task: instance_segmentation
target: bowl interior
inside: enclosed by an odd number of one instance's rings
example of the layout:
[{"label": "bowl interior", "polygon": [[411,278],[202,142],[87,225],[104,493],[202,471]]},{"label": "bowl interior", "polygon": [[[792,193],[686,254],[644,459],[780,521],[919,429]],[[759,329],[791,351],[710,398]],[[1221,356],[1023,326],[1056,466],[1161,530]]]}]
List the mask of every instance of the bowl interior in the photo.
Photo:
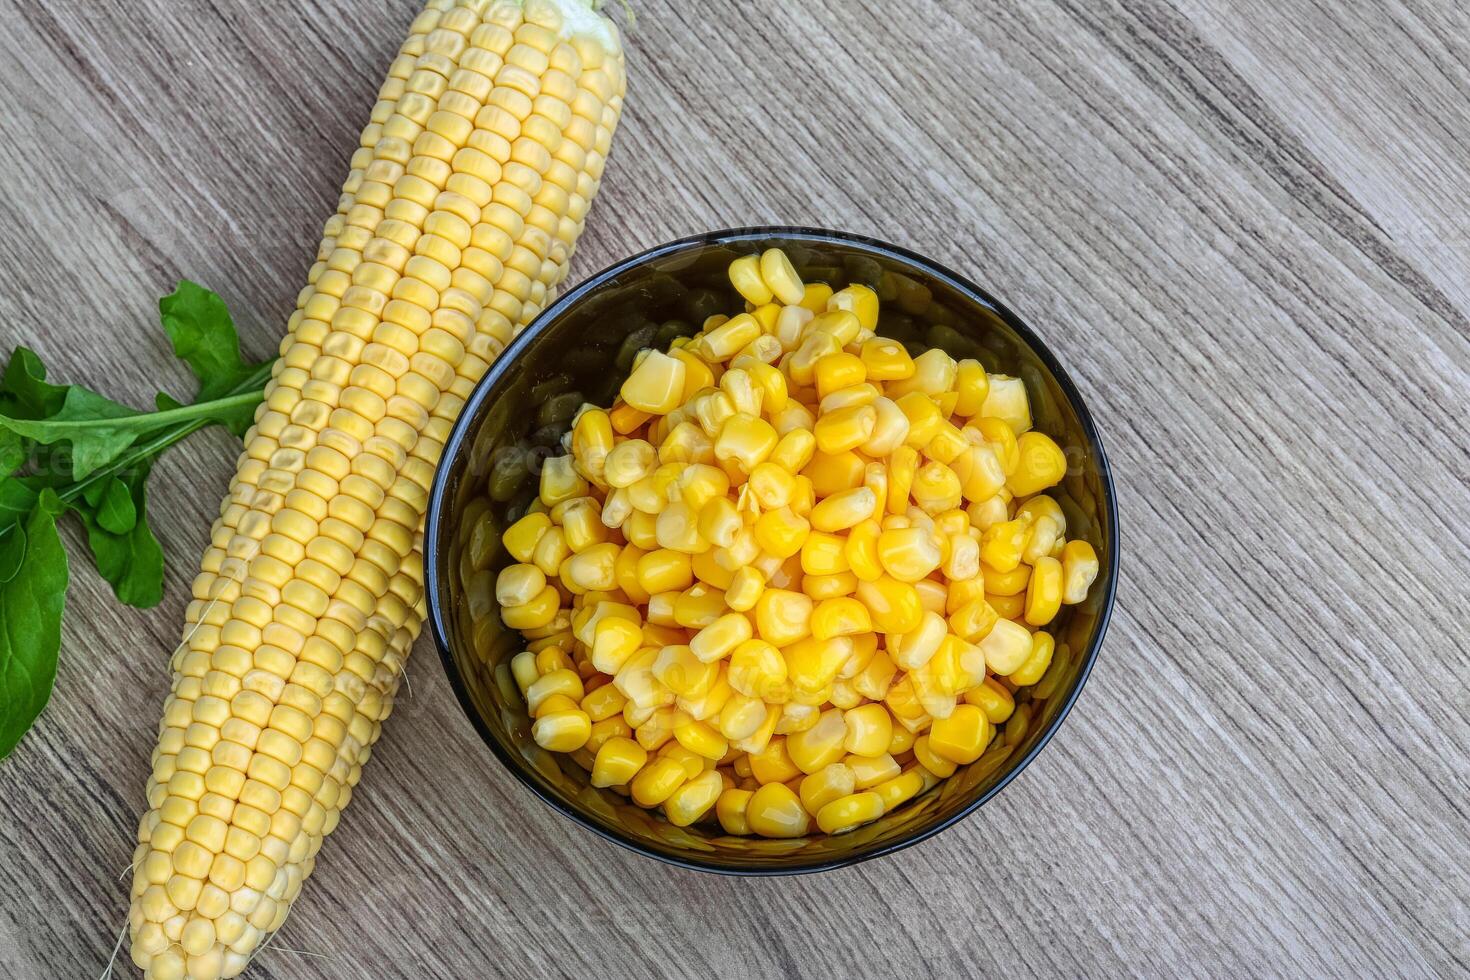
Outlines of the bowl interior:
[{"label": "bowl interior", "polygon": [[[496,754],[545,801],[612,840],[670,861],[709,870],[744,873],[794,873],[849,863],[918,841],[957,820],[995,793],[1038,751],[1065,715],[1089,670],[1106,625],[1116,578],[1115,516],[1105,458],[1086,412],[1056,361],[1015,317],[972,285],[908,252],[865,239],[788,228],[713,235],[665,245],[613,267],[566,296],[523,333],[483,380],[455,428],[436,484],[428,528],[431,622],[452,683],[473,723]],[[637,350],[693,333],[707,315],[742,308],[725,274],[730,260],[772,246],[784,247],[806,282],[868,283],[883,300],[879,333],[919,348],[940,346],[954,356],[978,358],[990,371],[1024,378],[1037,426],[1066,450],[1070,473],[1053,493],[1066,513],[1069,537],[1089,540],[1098,552],[1102,571],[1086,602],[1066,608],[1050,628],[1058,640],[1054,660],[1040,683],[1017,692],[1018,710],[979,760],[878,821],[843,835],[783,841],[727,836],[717,826],[677,828],[610,791],[590,788],[587,773],[567,756],[544,751],[530,737],[531,722],[509,670],[509,659],[525,647],[521,636],[501,623],[493,599],[494,576],[510,561],[499,542],[502,530],[524,513],[537,491],[540,463],[554,454],[580,403],[611,404]]]}]

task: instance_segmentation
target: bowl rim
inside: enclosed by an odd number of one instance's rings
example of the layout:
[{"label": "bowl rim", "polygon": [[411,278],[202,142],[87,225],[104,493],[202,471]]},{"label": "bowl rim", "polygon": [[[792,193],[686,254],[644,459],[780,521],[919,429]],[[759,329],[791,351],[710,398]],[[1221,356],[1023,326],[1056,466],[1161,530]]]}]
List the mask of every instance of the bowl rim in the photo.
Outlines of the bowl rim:
[{"label": "bowl rim", "polygon": [[[464,404],[447,440],[432,484],[424,534],[425,588],[430,630],[448,680],[465,715],[499,762],[542,802],[599,837],[647,857],[684,869],[738,877],[770,877],[817,873],[854,865],[916,845],[959,823],[995,797],[1030,765],[1066,720],[1086,684],[1104,641],[1116,600],[1120,562],[1116,485],[1094,418],[1075,383],[1047,344],[1011,309],[968,278],[917,252],[870,236],[800,225],[754,225],[692,235],[647,248],[592,274],[536,316],[491,364]],[[1098,614],[1097,630],[1085,653],[1076,683],[1047,729],[1006,776],[955,813],[931,827],[874,848],[839,857],[818,859],[788,867],[732,867],[661,853],[632,838],[598,825],[577,809],[544,792],[527,774],[524,761],[502,748],[480,716],[451,652],[441,598],[443,588],[438,571],[438,544],[441,520],[450,482],[450,461],[458,458],[472,423],[513,362],[552,322],[594,290],[625,273],[662,256],[701,246],[738,244],[774,238],[845,245],[912,265],[942,280],[958,292],[992,309],[1045,364],[1075,412],[1094,453],[1113,545],[1107,564],[1106,590]]]}]

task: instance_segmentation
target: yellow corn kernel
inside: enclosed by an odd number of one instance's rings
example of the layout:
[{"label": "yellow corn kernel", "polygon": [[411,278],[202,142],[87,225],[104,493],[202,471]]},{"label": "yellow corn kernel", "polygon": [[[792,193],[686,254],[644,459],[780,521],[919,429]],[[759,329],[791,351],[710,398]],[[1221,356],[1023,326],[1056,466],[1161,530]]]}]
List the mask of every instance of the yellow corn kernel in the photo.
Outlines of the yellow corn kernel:
[{"label": "yellow corn kernel", "polygon": [[673,792],[664,803],[664,812],[670,823],[677,827],[689,826],[699,820],[715,806],[724,789],[723,779],[718,772],[711,770],[702,773],[686,782]]},{"label": "yellow corn kernel", "polygon": [[751,639],[752,631],[749,619],[737,612],[723,614],[711,624],[700,630],[689,642],[689,648],[700,661],[710,663],[726,657],[740,645]]},{"label": "yellow corn kernel", "polygon": [[552,694],[542,698],[534,714],[534,718],[549,714],[580,710],[578,702],[567,696],[560,694]]},{"label": "yellow corn kernel", "polygon": [[771,739],[762,751],[749,753],[749,761],[752,777],[762,784],[776,784],[785,783],[798,777],[802,774],[789,755],[786,738],[778,736]]},{"label": "yellow corn kernel", "polygon": [[785,750],[795,767],[804,773],[811,774],[840,760],[844,754],[843,745],[846,735],[846,727],[841,710],[833,708],[823,712],[815,725],[808,729],[785,737]]},{"label": "yellow corn kernel", "polygon": [[1055,558],[1045,556],[1038,559],[1033,569],[1026,592],[1025,611],[1025,621],[1033,626],[1043,626],[1051,622],[1060,610],[1063,591],[1063,564]]},{"label": "yellow corn kernel", "polygon": [[659,444],[657,451],[659,462],[664,465],[673,464],[714,463],[713,441],[699,426],[687,419],[672,425],[670,429]]},{"label": "yellow corn kernel", "polygon": [[561,526],[569,548],[574,552],[579,552],[608,540],[608,528],[601,522],[600,509],[595,499],[591,496],[574,498],[561,502],[552,509],[553,520]]},{"label": "yellow corn kernel", "polygon": [[953,390],[957,374],[957,364],[947,353],[937,348],[931,348],[913,359],[914,372],[907,378],[896,380],[887,387],[891,398],[900,399],[914,393],[920,393],[934,398]]},{"label": "yellow corn kernel", "polygon": [[528,650],[516,654],[511,660],[511,671],[518,688],[524,696],[531,686],[541,676],[536,664],[536,655]]},{"label": "yellow corn kernel", "polygon": [[802,590],[814,600],[819,602],[851,595],[855,593],[858,580],[850,571],[821,575],[803,575]]},{"label": "yellow corn kernel", "polygon": [[826,639],[808,637],[789,646],[784,651],[788,672],[787,676],[794,696],[811,698],[824,691],[832,684],[841,668],[854,651],[854,644],[848,637],[839,636]]},{"label": "yellow corn kernel", "polygon": [[897,671],[897,669],[887,651],[877,651],[851,680],[854,689],[864,697],[877,701],[885,700]]},{"label": "yellow corn kernel", "polygon": [[841,310],[852,312],[863,329],[871,331],[877,328],[879,309],[879,298],[872,288],[866,285],[854,283],[833,294],[825,306],[828,311]]},{"label": "yellow corn kernel", "polygon": [[941,463],[950,464],[964,451],[974,445],[965,437],[957,426],[946,420],[941,422],[932,438],[921,449],[924,456]]},{"label": "yellow corn kernel", "polygon": [[985,599],[1002,619],[1020,622],[1024,617],[1025,594],[1023,592],[1015,595],[1003,596],[990,593],[986,593]]},{"label": "yellow corn kernel", "polygon": [[651,415],[636,409],[622,401],[618,401],[609,412],[609,420],[615,432],[621,435],[629,435],[636,431],[650,420]]},{"label": "yellow corn kernel", "polygon": [[855,755],[851,754],[845,757],[844,762],[853,772],[855,779],[855,790],[871,789],[901,774],[901,767],[886,749],[870,756]]},{"label": "yellow corn kernel", "polygon": [[884,569],[880,552],[880,544],[883,532],[877,520],[866,519],[853,527],[849,533],[844,548],[844,554],[850,569],[857,578],[865,583],[875,581],[883,575]]},{"label": "yellow corn kernel", "polygon": [[797,838],[807,834],[811,826],[811,818],[796,793],[782,783],[773,782],[763,785],[753,793],[745,807],[745,822],[752,833],[769,838]]},{"label": "yellow corn kernel", "polygon": [[698,512],[698,533],[712,545],[718,547],[727,547],[733,543],[736,534],[743,524],[734,504],[727,496],[715,496],[705,502]]},{"label": "yellow corn kernel", "polygon": [[616,588],[616,563],[620,550],[617,544],[607,542],[587,548],[579,554],[570,555],[563,563],[559,573],[562,582],[572,593],[579,594],[591,591],[605,592]]},{"label": "yellow corn kernel", "polygon": [[817,604],[812,615],[810,626],[813,636],[820,641],[835,637],[869,633],[872,629],[871,617],[866,607],[858,600],[846,597],[824,599]]},{"label": "yellow corn kernel", "polygon": [[852,794],[856,788],[856,780],[852,769],[838,761],[800,779],[799,796],[802,804],[808,812],[814,814],[831,801]]},{"label": "yellow corn kernel", "polygon": [[994,595],[1011,596],[1026,592],[1032,573],[1032,567],[1022,564],[1007,572],[1000,572],[981,562],[981,574],[986,592]]},{"label": "yellow corn kernel", "polygon": [[935,403],[928,395],[918,391],[912,391],[899,397],[893,396],[895,405],[904,416],[908,425],[908,430],[904,440],[905,445],[914,448],[925,446],[931,442],[946,421]]},{"label": "yellow corn kernel", "polygon": [[689,721],[674,727],[674,737],[682,747],[703,758],[719,761],[726,753],[728,749],[727,739],[712,727],[699,721]]},{"label": "yellow corn kernel", "polygon": [[614,448],[615,438],[608,414],[605,410],[594,407],[586,407],[578,415],[572,431],[571,442],[572,454],[578,466],[586,476],[596,482],[602,482],[606,456]]},{"label": "yellow corn kernel", "polygon": [[909,770],[871,788],[879,796],[885,808],[885,812],[890,811],[918,795],[924,788],[924,781],[919,771]]},{"label": "yellow corn kernel", "polygon": [[960,482],[962,496],[968,501],[984,501],[992,497],[1005,486],[1005,472],[993,448],[989,445],[968,445],[949,464]]},{"label": "yellow corn kernel", "polygon": [[558,752],[573,752],[583,747],[590,735],[591,719],[580,709],[543,714],[532,725],[533,739],[545,750]]},{"label": "yellow corn kernel", "polygon": [[948,625],[953,634],[970,643],[978,643],[990,634],[1000,619],[998,612],[993,608],[982,593],[953,612],[949,617]]},{"label": "yellow corn kernel", "polygon": [[820,708],[816,705],[809,705],[794,700],[785,702],[781,707],[781,716],[775,730],[776,735],[784,735],[804,731],[814,726],[820,718]]},{"label": "yellow corn kernel", "polygon": [[674,644],[662,647],[651,668],[655,678],[678,697],[697,698],[708,692],[719,678],[718,664],[703,662],[696,657],[688,646]]},{"label": "yellow corn kernel", "polygon": [[866,791],[835,800],[824,806],[817,815],[818,826],[827,834],[840,834],[875,820],[883,815],[885,807],[882,796],[875,792]]},{"label": "yellow corn kernel", "polygon": [[536,547],[541,538],[552,526],[551,518],[546,513],[529,513],[510,526],[502,536],[502,541],[506,549],[519,563],[530,563]]},{"label": "yellow corn kernel", "polygon": [[927,736],[929,749],[933,754],[957,764],[969,764],[978,759],[990,740],[992,728],[986,716],[979,707],[969,704],[961,704],[946,718],[935,720]]},{"label": "yellow corn kernel", "polygon": [[643,354],[620,390],[622,399],[634,409],[654,415],[666,415],[678,406],[684,390],[687,368],[681,360],[650,349]]},{"label": "yellow corn kernel", "polygon": [[660,652],[658,648],[646,647],[641,649],[628,659],[614,677],[614,685],[628,698],[632,705],[641,708],[653,708],[673,703],[676,696],[654,674],[652,668]]},{"label": "yellow corn kernel", "polygon": [[645,552],[658,549],[656,529],[656,515],[635,510],[622,525],[622,532],[630,544]]},{"label": "yellow corn kernel", "polygon": [[661,548],[687,554],[694,554],[709,548],[709,543],[700,536],[698,528],[698,514],[690,505],[679,499],[666,505],[657,516],[655,522],[655,537]]},{"label": "yellow corn kernel", "polygon": [[947,778],[955,773],[958,765],[953,761],[934,752],[930,745],[930,737],[926,734],[918,737],[915,741],[913,747],[914,758],[924,769],[941,779]]},{"label": "yellow corn kernel", "polygon": [[540,498],[546,506],[551,507],[565,500],[586,495],[589,488],[587,481],[576,471],[572,457],[568,455],[548,458],[544,461],[540,478]]},{"label": "yellow corn kernel", "polygon": [[532,556],[533,563],[549,578],[559,573],[561,564],[572,553],[566,542],[564,533],[560,527],[552,526],[540,538]]},{"label": "yellow corn kernel", "polygon": [[992,527],[1009,519],[1010,514],[1006,490],[982,501],[974,502],[965,509],[973,527],[982,533]]},{"label": "yellow corn kernel", "polygon": [[914,583],[924,578],[942,564],[942,553],[930,532],[922,528],[910,527],[883,531],[879,537],[878,548],[879,559],[885,571],[900,582]]},{"label": "yellow corn kernel", "polygon": [[699,345],[701,352],[706,359],[712,362],[722,362],[728,360],[743,348],[761,336],[762,328],[760,321],[750,314],[742,313],[707,331]]},{"label": "yellow corn kernel", "polygon": [[1007,520],[991,527],[982,533],[980,557],[983,563],[997,572],[1003,573],[1013,571],[1020,563],[1026,540],[1028,529],[1023,521],[1016,520]]},{"label": "yellow corn kernel", "polygon": [[683,363],[686,369],[684,384],[679,400],[681,404],[687,402],[699,391],[714,386],[715,376],[709,364],[688,347],[670,349],[669,354]]},{"label": "yellow corn kernel", "polygon": [[1062,552],[1063,584],[1062,601],[1067,604],[1076,604],[1085,600],[1089,589],[1096,578],[1100,567],[1096,551],[1090,543],[1080,539],[1066,542]]},{"label": "yellow corn kernel", "polygon": [[862,445],[871,437],[877,422],[877,410],[871,405],[858,405],[824,414],[817,419],[814,429],[814,434],[819,451],[830,456],[850,451]]},{"label": "yellow corn kernel", "polygon": [[548,585],[535,597],[528,602],[514,607],[501,607],[501,620],[510,628],[518,630],[534,630],[548,625],[554,620],[560,608],[561,598],[555,587]]},{"label": "yellow corn kernel", "polygon": [[938,461],[932,461],[915,471],[910,492],[916,504],[925,512],[931,515],[960,506],[962,498],[960,479],[950,467]]},{"label": "yellow corn kernel", "polygon": [[657,463],[657,452],[652,445],[641,439],[630,439],[617,443],[604,460],[604,478],[609,485],[616,488],[627,488],[651,474]]},{"label": "yellow corn kernel", "polygon": [[1013,694],[995,678],[991,677],[986,679],[983,683],[966,692],[963,697],[964,701],[980,708],[992,725],[1000,725],[1010,718],[1015,709],[1015,702]]},{"label": "yellow corn kernel", "polygon": [[723,595],[719,590],[711,589],[701,583],[696,583],[678,595],[674,601],[673,614],[674,623],[687,629],[701,629],[713,623],[725,610]]},{"label": "yellow corn kernel", "polygon": [[574,702],[580,701],[584,695],[584,686],[580,677],[575,670],[568,668],[559,668],[547,672],[535,681],[526,692],[527,704],[529,710],[533,715],[537,714],[543,701],[552,695],[561,695],[569,698]]},{"label": "yellow corn kernel", "polygon": [[543,676],[558,670],[574,670],[574,664],[562,649],[556,646],[552,645],[543,648],[537,653],[536,658],[537,669]]},{"label": "yellow corn kernel", "polygon": [[893,734],[888,747],[888,754],[896,758],[910,752],[917,735],[904,725],[900,724],[894,727]]},{"label": "yellow corn kernel", "polygon": [[1002,375],[990,375],[989,380],[989,389],[980,410],[981,417],[1001,419],[1017,436],[1030,429],[1032,422],[1029,402],[1023,381],[1018,378]]},{"label": "yellow corn kernel", "polygon": [[903,726],[911,731],[922,731],[930,722],[930,718],[918,698],[911,675],[906,675],[890,684],[884,703],[895,719]]},{"label": "yellow corn kernel", "polygon": [[648,752],[636,742],[627,737],[613,737],[605,740],[597,750],[590,780],[592,786],[600,788],[625,785],[637,775],[648,759]]},{"label": "yellow corn kernel", "polygon": [[1038,683],[1046,673],[1054,656],[1055,648],[1054,638],[1044,631],[1039,630],[1032,635],[1030,651],[1023,663],[1007,676],[1007,680],[1019,686],[1026,686]]},{"label": "yellow corn kernel", "polygon": [[643,633],[639,624],[622,618],[609,618],[598,622],[595,630],[590,661],[598,671],[611,675],[616,675],[642,645]]},{"label": "yellow corn kernel", "polygon": [[688,778],[683,764],[677,758],[661,757],[649,761],[631,780],[630,789],[633,801],[646,808],[651,808],[665,802]]},{"label": "yellow corn kernel", "polygon": [[1000,619],[985,637],[978,642],[989,669],[998,675],[1007,676],[1022,666],[1032,650],[1033,642],[1031,634],[1024,626],[1007,619]]},{"label": "yellow corn kernel", "polygon": [[590,691],[582,698],[579,706],[594,723],[620,714],[628,700],[610,683],[603,683]]},{"label": "yellow corn kernel", "polygon": [[[734,692],[721,708],[716,726],[719,732],[739,748],[739,744],[752,737],[767,724],[770,708],[759,698]],[[779,709],[775,709],[774,715],[769,718],[770,730],[766,732],[766,738],[770,737],[779,718]]]},{"label": "yellow corn kernel", "polygon": [[733,579],[733,574],[717,562],[715,549],[711,549],[691,556],[691,568],[696,578],[711,588],[717,590],[728,589]]},{"label": "yellow corn kernel", "polygon": [[925,610],[922,615],[919,626],[913,631],[900,635],[889,637],[888,651],[895,665],[906,670],[915,670],[924,666],[937,652],[948,634],[948,625],[943,617],[934,612]]},{"label": "yellow corn kernel", "polygon": [[867,704],[847,710],[843,716],[846,729],[843,746],[845,752],[860,756],[879,756],[885,754],[892,735],[892,717],[881,704]]},{"label": "yellow corn kernel", "polygon": [[1017,441],[1018,462],[1016,467],[1007,480],[1007,486],[1016,497],[1023,497],[1037,493],[1060,482],[1067,472],[1067,460],[1060,446],[1046,434],[1035,431],[1022,432]]},{"label": "yellow corn kernel", "polygon": [[744,299],[755,306],[759,306],[772,302],[774,294],[761,275],[761,261],[759,255],[746,255],[735,260],[728,266],[728,275],[731,283]]},{"label": "yellow corn kernel", "polygon": [[874,627],[884,633],[907,633],[919,627],[922,617],[923,609],[919,595],[913,585],[898,580],[888,575],[883,575],[873,581],[861,581],[858,586],[856,597],[868,608]]},{"label": "yellow corn kernel", "polygon": [[[764,339],[775,331],[780,313],[783,308],[779,303],[773,302],[755,308],[749,313],[758,321],[764,336],[752,344]],[[776,341],[778,349],[774,357],[779,357],[779,341]],[[741,350],[749,350],[749,345]]]},{"label": "yellow corn kernel", "polygon": [[826,498],[844,490],[861,487],[865,478],[866,464],[860,456],[850,451],[834,454],[816,451],[809,463],[801,472],[810,479],[817,497]]},{"label": "yellow corn kernel", "polygon": [[989,393],[989,378],[983,367],[978,361],[971,359],[964,359],[957,362],[954,386],[958,394],[953,414],[967,418],[974,416],[980,412]]},{"label": "yellow corn kernel", "polygon": [[866,368],[868,378],[874,381],[901,381],[912,377],[915,370],[914,362],[900,342],[882,337],[873,337],[862,344],[860,356]]},{"label": "yellow corn kernel", "polygon": [[801,547],[800,554],[800,563],[803,573],[810,575],[832,575],[847,571],[849,567],[845,554],[846,539],[842,536],[813,530],[807,536]]},{"label": "yellow corn kernel", "polygon": [[725,602],[731,610],[738,612],[746,612],[754,607],[765,587],[765,580],[761,573],[752,567],[744,566],[732,574],[725,592]]},{"label": "yellow corn kernel", "polygon": [[644,554],[637,562],[637,584],[649,595],[673,591],[681,591],[690,587],[694,580],[691,560],[689,555],[670,549],[661,548]]},{"label": "yellow corn kernel", "polygon": [[762,551],[783,560],[799,552],[810,533],[810,524],[806,519],[795,513],[787,506],[763,513],[754,526],[755,539]]},{"label": "yellow corn kernel", "polygon": [[731,655],[728,671],[729,683],[734,690],[749,697],[768,700],[771,694],[785,688],[788,674],[787,661],[780,651],[770,643],[762,639],[749,639],[739,644]]},{"label": "yellow corn kernel", "polygon": [[834,392],[854,386],[863,384],[866,380],[866,368],[858,356],[841,351],[824,357],[817,362],[814,371],[814,375],[818,396],[824,398]]},{"label": "yellow corn kernel", "polygon": [[811,525],[819,531],[832,532],[846,530],[873,516],[877,503],[876,495],[872,489],[865,486],[840,491],[825,498],[815,505],[811,514]]},{"label": "yellow corn kernel", "polygon": [[810,634],[810,621],[814,606],[812,599],[802,593],[776,588],[766,588],[756,603],[756,620],[757,632],[760,638],[778,647],[786,646]]},{"label": "yellow corn kernel", "polygon": [[775,429],[765,420],[756,416],[736,414],[725,421],[716,440],[714,451],[717,459],[735,461],[746,474],[766,460],[776,448],[779,440]]},{"label": "yellow corn kernel", "polygon": [[797,305],[804,308],[813,313],[818,313],[826,310],[827,304],[834,292],[831,286],[824,283],[813,283],[805,286],[802,298]]},{"label": "yellow corn kernel", "polygon": [[502,607],[523,605],[539,595],[546,586],[546,577],[536,566],[528,564],[515,564],[507,567],[501,571],[496,580],[495,593],[496,602]]},{"label": "yellow corn kernel", "polygon": [[727,834],[745,836],[753,833],[746,818],[749,802],[754,795],[753,791],[735,788],[724,789],[716,803],[716,816],[721,826]]},{"label": "yellow corn kernel", "polygon": [[1019,464],[1019,445],[1016,434],[1005,421],[997,418],[978,418],[971,421],[966,427],[966,433],[974,432],[977,436],[971,437],[972,441],[977,438],[992,449],[1001,467],[1002,472],[1008,476],[1014,472]]},{"label": "yellow corn kernel", "polygon": [[889,457],[888,466],[888,490],[886,506],[889,515],[901,515],[907,511],[909,504],[909,497],[918,461],[918,454],[911,446],[903,445],[894,450]]},{"label": "yellow corn kernel", "polygon": [[805,329],[806,338],[817,336],[830,338],[832,350],[839,350],[859,340],[859,336],[863,331],[861,323],[851,311],[830,309],[817,315]]}]

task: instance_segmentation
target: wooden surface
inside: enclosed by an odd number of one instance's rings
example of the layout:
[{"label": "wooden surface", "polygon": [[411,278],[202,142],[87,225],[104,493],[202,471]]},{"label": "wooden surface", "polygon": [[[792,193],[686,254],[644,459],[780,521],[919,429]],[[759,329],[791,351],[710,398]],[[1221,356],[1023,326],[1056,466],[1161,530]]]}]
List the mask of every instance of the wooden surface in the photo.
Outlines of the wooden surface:
[{"label": "wooden surface", "polygon": [[[1470,702],[1467,394],[1470,390],[1470,16],[1461,0],[1081,0],[749,3],[646,1],[631,32],[628,111],[572,278],[661,240],[720,226],[791,221],[851,229],[905,244],[973,276],[1025,315],[1072,369],[1099,420],[1118,477],[1124,554],[1117,614],[1097,671],[1059,736],[1020,779],[969,821],[926,844],[855,869],[795,880],[732,880],[673,870],[598,841],[537,802],[491,759],[462,715],[426,641],[408,671],[412,685],[297,910],[250,977],[1143,975],[1464,976],[1470,969]],[[412,1],[62,0],[0,7],[0,340],[37,347],[60,378],[86,381],[142,405],[160,380],[181,383],[151,311],[182,275],[224,294],[254,355],[273,350],[380,77],[414,10]],[[0,770],[0,977],[97,977],[124,922],[126,867],[189,576],[233,462],[228,437],[212,431],[172,454],[153,476],[153,514],[170,562],[164,605],[146,613],[120,607],[78,558],[56,695],[38,727]]]}]

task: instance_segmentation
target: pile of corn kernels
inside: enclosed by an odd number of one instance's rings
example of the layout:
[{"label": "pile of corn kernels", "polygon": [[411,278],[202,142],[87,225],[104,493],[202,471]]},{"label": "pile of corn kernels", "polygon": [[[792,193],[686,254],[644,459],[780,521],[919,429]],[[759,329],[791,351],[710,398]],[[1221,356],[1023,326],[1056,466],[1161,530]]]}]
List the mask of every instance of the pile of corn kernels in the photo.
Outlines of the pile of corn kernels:
[{"label": "pile of corn kernels", "polygon": [[504,622],[529,640],[510,667],[534,718],[533,738],[547,750],[572,754],[597,787],[611,788],[683,827],[713,817],[728,834],[786,838],[845,831],[874,820],[980,757],[1014,707],[1013,691],[1042,679],[1056,646],[1045,628],[1064,605],[1082,601],[1098,572],[1097,555],[1086,541],[1066,539],[1063,509],[1044,492],[1065,476],[1066,457],[1051,437],[1034,430],[1024,384],[933,348],[914,358],[901,343],[875,335],[880,301],[870,287],[803,284],[785,253],[775,249],[733,261],[729,279],[747,302],[746,312],[707,319],[700,334],[674,341],[669,351],[642,350],[611,409],[583,406],[564,442],[569,454],[546,461],[537,503],[502,536],[515,563],[499,572],[495,592]]}]

